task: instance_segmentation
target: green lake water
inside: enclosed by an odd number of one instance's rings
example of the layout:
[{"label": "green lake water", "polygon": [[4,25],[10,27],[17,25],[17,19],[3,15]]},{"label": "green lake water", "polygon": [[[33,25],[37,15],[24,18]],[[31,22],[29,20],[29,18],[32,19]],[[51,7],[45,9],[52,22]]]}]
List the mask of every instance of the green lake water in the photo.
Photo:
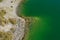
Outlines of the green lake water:
[{"label": "green lake water", "polygon": [[23,14],[26,16],[35,17],[37,17],[38,21],[34,22],[36,23],[31,24],[30,28],[31,26],[31,28],[28,40],[60,40],[60,0],[30,0],[24,4]]}]

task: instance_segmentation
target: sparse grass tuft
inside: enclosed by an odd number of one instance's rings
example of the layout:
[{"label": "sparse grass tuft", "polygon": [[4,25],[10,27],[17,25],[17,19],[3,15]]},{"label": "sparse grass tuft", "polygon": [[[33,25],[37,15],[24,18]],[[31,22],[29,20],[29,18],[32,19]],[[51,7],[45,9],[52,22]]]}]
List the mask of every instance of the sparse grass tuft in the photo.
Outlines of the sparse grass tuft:
[{"label": "sparse grass tuft", "polygon": [[10,18],[9,19],[10,23],[15,24],[16,24],[16,19]]},{"label": "sparse grass tuft", "polygon": [[1,3],[3,0],[0,0]]},{"label": "sparse grass tuft", "polygon": [[10,32],[1,32],[0,30],[0,40],[12,40],[12,33]]}]

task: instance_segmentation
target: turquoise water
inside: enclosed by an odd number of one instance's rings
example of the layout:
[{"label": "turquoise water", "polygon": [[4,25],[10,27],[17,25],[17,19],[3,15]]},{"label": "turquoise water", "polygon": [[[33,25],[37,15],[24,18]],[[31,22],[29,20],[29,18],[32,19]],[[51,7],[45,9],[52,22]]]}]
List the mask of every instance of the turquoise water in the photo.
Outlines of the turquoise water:
[{"label": "turquoise water", "polygon": [[30,36],[29,34],[29,39],[27,40],[60,40],[60,0],[30,0],[24,4],[24,7],[23,11],[22,11],[25,16],[29,16],[32,17],[30,16],[34,17],[38,17],[40,19],[38,21],[34,23],[29,27],[31,27]]}]

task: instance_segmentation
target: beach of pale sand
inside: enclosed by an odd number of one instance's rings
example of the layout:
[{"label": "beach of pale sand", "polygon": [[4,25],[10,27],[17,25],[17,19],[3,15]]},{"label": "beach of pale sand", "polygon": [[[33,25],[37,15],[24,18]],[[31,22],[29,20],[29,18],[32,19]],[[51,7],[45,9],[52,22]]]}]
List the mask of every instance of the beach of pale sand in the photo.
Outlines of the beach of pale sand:
[{"label": "beach of pale sand", "polygon": [[17,16],[16,12],[16,8],[17,8],[19,3],[20,3],[21,0],[2,0],[4,1],[0,2],[0,10],[5,10],[6,11],[6,15],[5,13],[4,17],[7,21],[9,18],[12,18],[16,20],[16,22],[17,20],[16,25],[14,25],[9,22],[8,24],[4,25],[4,27],[0,25],[0,31],[7,32],[9,32],[12,27],[15,28],[15,32],[11,34],[13,34],[14,35],[12,40],[20,40],[18,39],[22,40],[22,38],[24,35],[25,22],[26,21],[22,18]]}]

